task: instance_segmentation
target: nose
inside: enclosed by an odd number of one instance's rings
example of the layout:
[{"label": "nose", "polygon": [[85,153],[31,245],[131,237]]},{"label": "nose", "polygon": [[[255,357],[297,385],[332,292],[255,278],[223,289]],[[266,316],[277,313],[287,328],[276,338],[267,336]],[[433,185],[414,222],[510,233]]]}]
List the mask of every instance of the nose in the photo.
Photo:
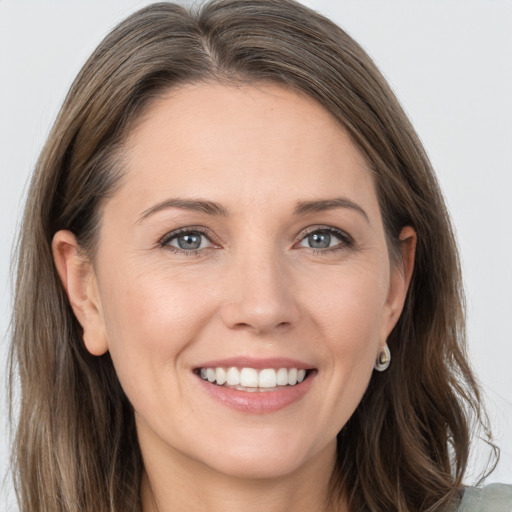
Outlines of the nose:
[{"label": "nose", "polygon": [[288,329],[295,325],[300,317],[299,307],[294,293],[293,278],[289,269],[274,255],[252,254],[238,260],[236,264],[232,266],[224,289],[225,299],[221,312],[221,318],[225,325],[231,329],[245,330],[260,335]]}]

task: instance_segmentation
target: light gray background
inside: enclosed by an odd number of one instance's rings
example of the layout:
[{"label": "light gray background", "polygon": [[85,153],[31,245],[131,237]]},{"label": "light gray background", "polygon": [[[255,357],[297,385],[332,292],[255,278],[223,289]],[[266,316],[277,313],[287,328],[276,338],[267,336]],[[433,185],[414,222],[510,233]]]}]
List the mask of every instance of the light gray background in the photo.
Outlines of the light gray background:
[{"label": "light gray background", "polygon": [[[388,78],[419,133],[438,173],[456,228],[461,251],[468,299],[470,357],[484,390],[494,428],[494,435],[503,452],[497,469],[488,481],[512,482],[512,336],[510,327],[512,312],[512,0],[303,0],[306,4],[331,17],[364,46]],[[85,60],[109,29],[129,13],[150,2],[137,0],[112,1],[0,0],[0,380],[5,381],[5,359],[10,306],[9,261],[12,242],[16,233],[28,177],[69,85]],[[0,399],[0,477],[7,471],[9,435],[6,420],[6,407],[3,394]],[[0,500],[4,511],[13,498],[8,480]],[[475,451],[473,468],[485,458],[485,452]]]}]

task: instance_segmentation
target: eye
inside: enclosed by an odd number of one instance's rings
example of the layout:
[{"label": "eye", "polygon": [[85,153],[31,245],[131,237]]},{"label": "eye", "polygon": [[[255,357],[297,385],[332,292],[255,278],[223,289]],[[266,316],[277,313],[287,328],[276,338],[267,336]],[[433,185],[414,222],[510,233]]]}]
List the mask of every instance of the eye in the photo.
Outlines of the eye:
[{"label": "eye", "polygon": [[300,247],[304,247],[319,250],[323,250],[327,249],[334,250],[349,246],[352,244],[351,238],[346,234],[339,230],[332,228],[318,228],[311,231],[304,236],[298,245]]},{"label": "eye", "polygon": [[212,243],[205,233],[197,230],[179,230],[178,232],[174,232],[164,237],[160,243],[161,247],[168,247],[178,251],[179,252],[193,252],[213,246]]}]

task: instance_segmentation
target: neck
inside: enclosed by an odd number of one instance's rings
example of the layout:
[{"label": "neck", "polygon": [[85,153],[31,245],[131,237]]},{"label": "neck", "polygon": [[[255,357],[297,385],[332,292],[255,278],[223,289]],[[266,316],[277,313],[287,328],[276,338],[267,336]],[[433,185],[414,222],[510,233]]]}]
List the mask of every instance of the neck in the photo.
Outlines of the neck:
[{"label": "neck", "polygon": [[246,512],[290,512],[316,512],[347,511],[346,507],[332,506],[329,502],[329,484],[335,461],[335,447],[329,445],[325,450],[291,474],[267,479],[240,478],[220,473],[196,461],[175,456],[162,465],[163,460],[156,464],[145,464],[146,468],[142,483],[142,494],[143,512],[168,512],[179,510],[190,512],[238,512],[242,510]]}]

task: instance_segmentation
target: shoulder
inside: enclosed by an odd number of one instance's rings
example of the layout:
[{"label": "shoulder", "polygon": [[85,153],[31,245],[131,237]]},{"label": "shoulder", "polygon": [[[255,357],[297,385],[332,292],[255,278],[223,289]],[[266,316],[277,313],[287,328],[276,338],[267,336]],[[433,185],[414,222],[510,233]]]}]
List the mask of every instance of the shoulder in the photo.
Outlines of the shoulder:
[{"label": "shoulder", "polygon": [[498,484],[492,484],[482,488],[465,487],[463,496],[460,507],[457,512],[512,512],[512,485]]}]

